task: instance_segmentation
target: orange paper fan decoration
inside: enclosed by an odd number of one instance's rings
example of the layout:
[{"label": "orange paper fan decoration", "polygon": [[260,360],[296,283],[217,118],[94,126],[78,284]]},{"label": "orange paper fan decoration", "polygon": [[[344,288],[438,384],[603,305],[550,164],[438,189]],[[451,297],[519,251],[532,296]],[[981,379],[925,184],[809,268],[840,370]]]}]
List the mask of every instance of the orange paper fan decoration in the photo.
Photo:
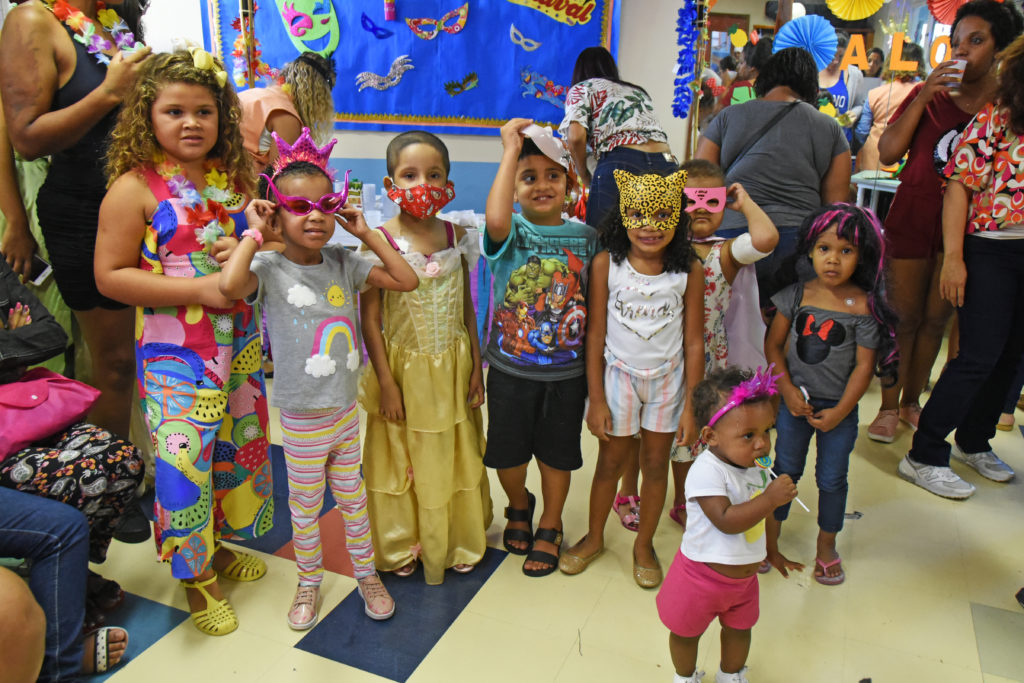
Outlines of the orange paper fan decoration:
[{"label": "orange paper fan decoration", "polygon": [[954,22],[956,13],[959,8],[967,2],[967,0],[927,0],[927,4],[930,12],[935,19],[940,23],[950,25]]}]

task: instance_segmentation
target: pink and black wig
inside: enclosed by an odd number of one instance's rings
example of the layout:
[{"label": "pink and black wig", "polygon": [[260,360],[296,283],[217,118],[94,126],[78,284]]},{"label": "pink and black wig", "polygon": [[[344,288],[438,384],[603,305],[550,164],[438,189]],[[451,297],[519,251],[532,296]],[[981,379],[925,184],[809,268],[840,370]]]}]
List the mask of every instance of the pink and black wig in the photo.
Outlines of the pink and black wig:
[{"label": "pink and black wig", "polygon": [[838,236],[857,246],[859,253],[859,262],[851,278],[852,282],[867,293],[869,311],[879,325],[880,341],[877,356],[875,374],[882,379],[884,385],[890,386],[896,382],[899,354],[896,338],[897,315],[887,301],[885,268],[886,264],[885,242],[880,221],[871,210],[848,203],[837,202],[821,208],[807,217],[800,229],[797,250],[798,257],[809,257],[821,234],[834,226]]}]

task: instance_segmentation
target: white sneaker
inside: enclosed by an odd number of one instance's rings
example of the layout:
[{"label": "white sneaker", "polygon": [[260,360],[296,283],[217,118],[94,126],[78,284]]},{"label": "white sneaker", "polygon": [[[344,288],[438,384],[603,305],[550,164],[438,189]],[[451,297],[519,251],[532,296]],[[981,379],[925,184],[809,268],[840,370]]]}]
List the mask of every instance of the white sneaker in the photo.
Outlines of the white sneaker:
[{"label": "white sneaker", "polygon": [[715,683],[749,683],[748,679],[744,676],[747,670],[747,667],[743,667],[739,672],[733,673],[725,673],[719,668],[715,678]]},{"label": "white sneaker", "polygon": [[1007,482],[1014,478],[1015,472],[991,450],[977,453],[967,453],[954,443],[951,453],[952,457],[968,465],[990,480],[998,482]]},{"label": "white sneaker", "polygon": [[682,676],[678,674],[674,675],[673,683],[701,683],[703,679],[704,671],[697,670],[690,676]]},{"label": "white sneaker", "polygon": [[975,491],[975,487],[961,478],[952,471],[950,467],[944,467],[916,464],[910,460],[909,456],[905,456],[898,465],[898,474],[908,481],[921,487],[938,496],[953,499],[968,499]]}]

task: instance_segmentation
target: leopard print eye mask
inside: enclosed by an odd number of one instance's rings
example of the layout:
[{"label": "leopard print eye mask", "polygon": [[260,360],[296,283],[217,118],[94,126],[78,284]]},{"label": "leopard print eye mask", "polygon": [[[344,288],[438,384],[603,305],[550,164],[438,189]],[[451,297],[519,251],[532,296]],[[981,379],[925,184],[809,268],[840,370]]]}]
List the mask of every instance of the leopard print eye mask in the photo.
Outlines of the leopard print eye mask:
[{"label": "leopard print eye mask", "polygon": [[661,230],[668,230],[678,225],[683,205],[683,191],[687,176],[686,171],[680,170],[668,176],[664,176],[654,173],[635,175],[621,169],[615,169],[613,173],[620,194],[619,207],[624,227],[628,230],[638,229],[648,226]]}]

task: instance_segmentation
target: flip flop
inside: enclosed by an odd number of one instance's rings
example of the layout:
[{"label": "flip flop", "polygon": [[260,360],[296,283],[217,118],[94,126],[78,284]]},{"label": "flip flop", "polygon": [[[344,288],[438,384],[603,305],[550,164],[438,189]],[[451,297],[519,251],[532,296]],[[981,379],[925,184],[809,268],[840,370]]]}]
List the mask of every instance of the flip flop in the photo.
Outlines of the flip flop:
[{"label": "flip flop", "polygon": [[[95,637],[93,648],[93,674],[101,674],[106,672],[113,666],[118,666],[109,664],[109,635],[112,630],[122,630],[125,634],[124,644],[126,654],[129,641],[129,636],[127,631],[121,627],[111,626],[97,629],[86,634],[86,637],[91,636]],[[125,661],[123,654],[121,660],[117,663],[119,664]]]},{"label": "flip flop", "polygon": [[830,586],[838,585],[844,582],[845,578],[845,572],[841,569],[839,574],[835,576],[828,576],[826,573],[829,568],[841,563],[841,558],[837,556],[836,559],[829,562],[822,562],[820,558],[815,558],[816,565],[821,568],[822,574],[814,574],[815,580],[820,584]]},{"label": "flip flop", "polygon": [[[519,529],[505,529],[503,533],[503,546],[509,553],[517,555],[527,555],[530,551],[534,539],[532,521],[536,505],[536,497],[527,490],[528,508],[524,510],[507,506],[504,511],[505,518],[510,522],[528,522],[530,531]],[[510,545],[512,541],[524,542],[528,544],[526,550]]]},{"label": "flip flop", "polygon": [[[630,531],[637,532],[639,527],[639,514],[640,498],[637,496],[624,496],[616,494],[613,507],[620,520],[623,527]],[[621,508],[626,507],[626,512],[621,511]]]}]

